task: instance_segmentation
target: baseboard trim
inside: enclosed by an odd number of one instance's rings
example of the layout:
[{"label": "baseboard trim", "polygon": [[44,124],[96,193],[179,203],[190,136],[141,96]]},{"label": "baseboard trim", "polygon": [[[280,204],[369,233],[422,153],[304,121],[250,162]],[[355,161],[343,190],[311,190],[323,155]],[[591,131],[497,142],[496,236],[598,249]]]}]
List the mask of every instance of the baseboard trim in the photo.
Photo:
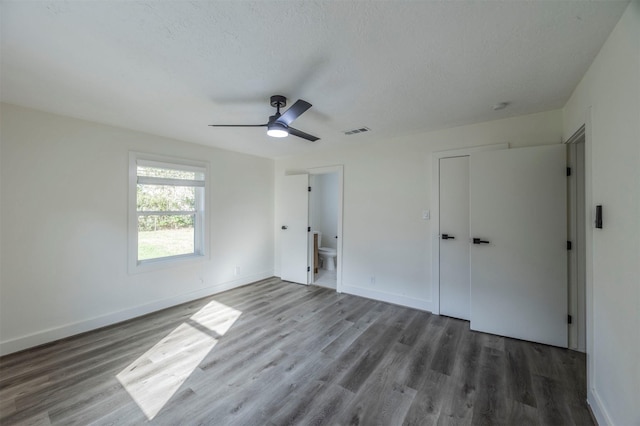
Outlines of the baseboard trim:
[{"label": "baseboard trim", "polygon": [[394,304],[421,310],[432,312],[432,305],[430,301],[423,299],[419,299],[396,294],[350,285],[343,283],[341,287],[341,292],[367,298]]},{"label": "baseboard trim", "polygon": [[114,324],[157,311],[222,292],[273,276],[273,270],[261,273],[242,277],[235,280],[217,284],[212,286],[185,293],[168,298],[116,312],[41,331],[6,341],[0,342],[0,356],[9,354],[38,346],[75,335]]},{"label": "baseboard trim", "polygon": [[614,425],[612,420],[601,399],[595,389],[588,390],[587,401],[588,405],[590,409],[592,415],[595,419],[598,426],[610,426]]}]

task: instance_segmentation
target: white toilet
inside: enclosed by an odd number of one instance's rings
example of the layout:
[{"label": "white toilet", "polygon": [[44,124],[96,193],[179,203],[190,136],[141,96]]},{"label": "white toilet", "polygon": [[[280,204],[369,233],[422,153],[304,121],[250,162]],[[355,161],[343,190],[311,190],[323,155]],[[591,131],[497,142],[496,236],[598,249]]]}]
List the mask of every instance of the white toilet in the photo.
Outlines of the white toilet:
[{"label": "white toilet", "polygon": [[336,269],[336,264],[335,260],[337,255],[337,250],[333,248],[327,247],[321,247],[322,241],[322,234],[318,232],[318,253],[321,260],[321,267],[326,270],[333,271]]}]

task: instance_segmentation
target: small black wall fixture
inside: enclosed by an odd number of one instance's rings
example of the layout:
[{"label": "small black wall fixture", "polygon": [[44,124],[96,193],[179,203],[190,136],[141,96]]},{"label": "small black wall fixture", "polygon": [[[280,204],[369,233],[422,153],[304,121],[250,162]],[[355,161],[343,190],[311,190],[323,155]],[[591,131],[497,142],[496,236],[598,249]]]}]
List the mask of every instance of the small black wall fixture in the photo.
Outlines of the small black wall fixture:
[{"label": "small black wall fixture", "polygon": [[602,205],[597,205],[596,208],[596,212],[595,227],[602,230],[603,226],[602,207]]}]

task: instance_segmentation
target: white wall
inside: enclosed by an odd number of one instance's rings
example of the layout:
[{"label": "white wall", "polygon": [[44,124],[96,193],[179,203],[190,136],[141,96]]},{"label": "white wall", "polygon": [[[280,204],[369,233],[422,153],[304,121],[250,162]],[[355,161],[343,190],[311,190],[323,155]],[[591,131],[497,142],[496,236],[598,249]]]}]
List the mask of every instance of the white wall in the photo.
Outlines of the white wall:
[{"label": "white wall", "polygon": [[[506,142],[515,147],[562,142],[562,112],[558,110],[546,112],[426,133],[374,143],[367,143],[367,135],[356,135],[353,144],[340,150],[278,160],[275,166],[276,198],[276,223],[280,221],[280,183],[286,171],[342,164],[344,168],[343,250],[342,291],[427,310],[433,310],[433,294],[431,278],[431,251],[432,223],[421,219],[422,210],[430,209],[431,152]],[[279,275],[279,236],[276,232],[275,249],[275,270]]]},{"label": "white wall", "polygon": [[[168,139],[8,105],[2,103],[1,142],[1,197],[0,354],[7,353],[149,312],[273,275],[273,188],[274,162],[270,160]],[[128,151],[138,151],[210,162],[210,258],[153,272],[129,275],[127,271]],[[240,266],[240,275],[234,276],[235,265]]]},{"label": "white wall", "polygon": [[594,205],[603,204],[604,229],[592,229],[592,219],[588,221],[588,232],[591,243],[588,251],[587,314],[588,321],[587,350],[589,385],[588,398],[599,423],[603,425],[640,425],[640,3],[636,0],[631,3],[564,108],[564,136],[568,137],[583,124],[587,123],[587,199],[593,212]]}]

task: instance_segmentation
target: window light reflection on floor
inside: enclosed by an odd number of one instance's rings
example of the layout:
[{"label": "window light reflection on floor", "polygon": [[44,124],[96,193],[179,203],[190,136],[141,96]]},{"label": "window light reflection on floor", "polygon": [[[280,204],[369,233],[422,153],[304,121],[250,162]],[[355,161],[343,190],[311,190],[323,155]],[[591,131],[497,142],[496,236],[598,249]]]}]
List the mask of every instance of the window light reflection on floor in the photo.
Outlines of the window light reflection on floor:
[{"label": "window light reflection on floor", "polygon": [[168,335],[123,370],[116,377],[143,412],[149,420],[152,420],[193,372],[218,341],[231,327],[240,316],[242,312],[215,301],[211,301],[190,318],[176,328]]}]

